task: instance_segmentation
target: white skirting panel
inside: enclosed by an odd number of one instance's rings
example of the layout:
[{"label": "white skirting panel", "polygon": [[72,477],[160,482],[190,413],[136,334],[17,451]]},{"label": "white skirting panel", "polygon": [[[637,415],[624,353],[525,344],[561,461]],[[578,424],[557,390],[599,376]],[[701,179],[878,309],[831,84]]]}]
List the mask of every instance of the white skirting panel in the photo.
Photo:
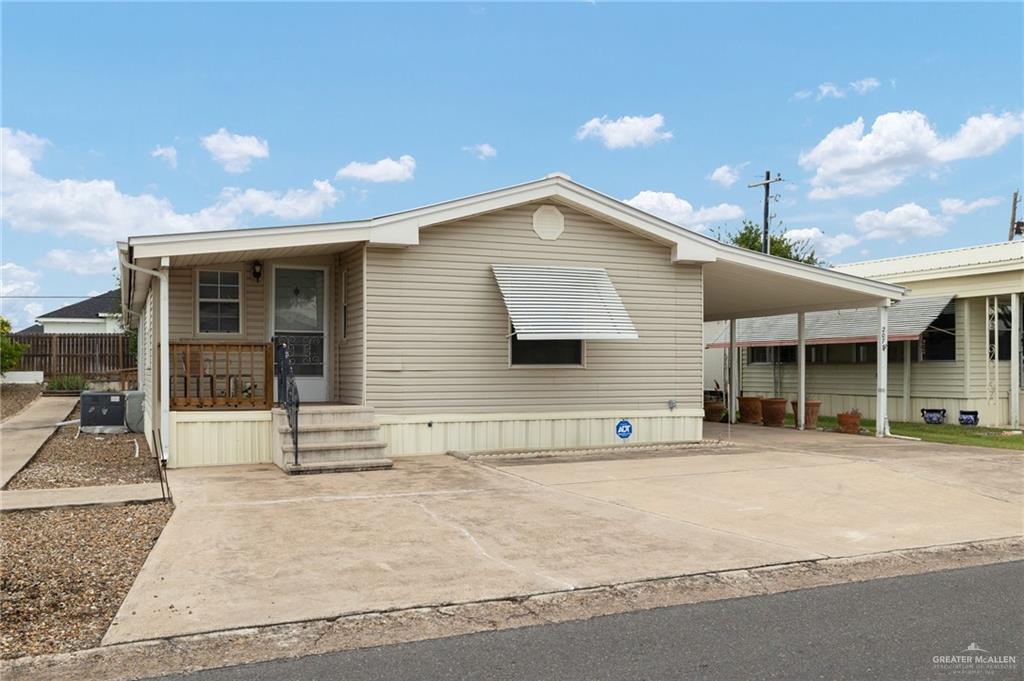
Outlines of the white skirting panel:
[{"label": "white skirting panel", "polygon": [[[672,410],[612,413],[605,412],[474,414],[422,415],[377,415],[381,439],[389,444],[385,455],[396,456],[446,453],[452,451],[472,452],[517,449],[554,449],[558,448],[608,446],[661,442],[696,442],[702,438],[702,409],[677,409]],[[617,425],[624,420],[629,421],[632,434],[626,440],[617,436]]]},{"label": "white skirting panel", "polygon": [[170,411],[170,432],[171,456],[168,462],[169,467],[181,467],[265,463],[273,463],[272,415],[270,411],[198,411]]}]

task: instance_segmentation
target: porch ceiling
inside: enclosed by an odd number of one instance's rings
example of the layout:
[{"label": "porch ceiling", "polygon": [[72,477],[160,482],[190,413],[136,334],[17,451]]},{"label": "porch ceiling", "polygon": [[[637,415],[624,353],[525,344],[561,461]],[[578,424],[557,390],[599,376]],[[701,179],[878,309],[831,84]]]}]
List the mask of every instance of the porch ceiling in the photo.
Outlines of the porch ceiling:
[{"label": "porch ceiling", "polygon": [[844,277],[840,273],[803,266],[794,268],[765,266],[762,262],[738,262],[723,258],[704,265],[704,321],[715,321],[823,310],[855,308],[877,306],[902,297],[902,289],[893,286],[890,291],[879,290],[876,283],[854,277]]}]

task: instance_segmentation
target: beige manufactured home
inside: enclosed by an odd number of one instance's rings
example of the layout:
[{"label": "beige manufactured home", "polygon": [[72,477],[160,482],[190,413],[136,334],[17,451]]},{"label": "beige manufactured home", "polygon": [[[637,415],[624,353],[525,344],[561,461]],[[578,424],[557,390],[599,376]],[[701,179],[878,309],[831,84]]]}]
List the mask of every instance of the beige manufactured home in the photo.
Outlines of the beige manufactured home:
[{"label": "beige manufactured home", "polygon": [[[465,198],[362,221],[130,238],[120,245],[124,304],[140,331],[140,376],[147,398],[147,431],[171,466],[274,462],[287,470],[386,465],[390,457],[467,450],[549,448],[698,440],[702,437],[702,323],[708,319],[731,320],[765,314],[871,306],[882,314],[903,295],[902,287],[802,265],[724,245],[664,221],[555,174],[544,179]],[[281,378],[290,373],[299,399],[298,448],[291,437]]]},{"label": "beige manufactured home", "polygon": [[[1024,241],[1020,240],[839,266],[837,270],[907,287],[907,298],[891,310],[889,336],[888,412],[892,420],[920,420],[920,409],[947,409],[947,420],[956,423],[960,411],[977,411],[982,425],[1019,427],[1022,419],[1021,382],[1021,308],[1024,289]],[[854,407],[870,415],[876,410],[874,328],[866,311],[845,310],[809,315],[807,341],[809,348],[806,384],[808,398],[822,401],[822,413],[831,415]],[[740,387],[745,394],[796,396],[798,378],[795,356],[796,331],[793,316],[742,320],[738,326],[738,344],[742,347]],[[715,344],[725,347],[724,337]]]}]

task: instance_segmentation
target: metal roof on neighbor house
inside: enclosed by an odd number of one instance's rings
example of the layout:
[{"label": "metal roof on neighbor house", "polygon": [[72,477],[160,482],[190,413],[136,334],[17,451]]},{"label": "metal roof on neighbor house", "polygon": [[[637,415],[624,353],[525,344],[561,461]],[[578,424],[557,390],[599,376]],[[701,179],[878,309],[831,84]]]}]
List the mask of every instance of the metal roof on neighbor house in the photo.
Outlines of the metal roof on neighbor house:
[{"label": "metal roof on neighbor house", "polygon": [[517,336],[521,340],[617,340],[638,339],[638,334],[625,308],[606,271],[602,268],[582,268],[495,264],[492,268]]},{"label": "metal roof on neighbor house", "polygon": [[[806,344],[832,344],[876,341],[877,336],[878,316],[877,307],[806,313],[805,322]],[[953,296],[907,298],[889,308],[889,341],[917,340],[942,312],[951,301]],[[737,345],[742,347],[757,346],[795,345],[797,341],[797,314],[772,317],[742,319],[737,321]],[[711,343],[709,347],[728,347],[728,330],[723,336]]]},{"label": "metal roof on neighbor house", "polygon": [[115,289],[41,315],[36,319],[96,319],[101,315],[114,314],[118,311],[120,303],[120,290]]}]

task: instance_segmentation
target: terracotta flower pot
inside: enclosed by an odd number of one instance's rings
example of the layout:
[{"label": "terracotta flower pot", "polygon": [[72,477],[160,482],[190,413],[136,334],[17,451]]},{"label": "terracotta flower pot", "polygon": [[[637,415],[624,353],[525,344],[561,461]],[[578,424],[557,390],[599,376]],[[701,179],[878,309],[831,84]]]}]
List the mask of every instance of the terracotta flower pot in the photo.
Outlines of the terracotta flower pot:
[{"label": "terracotta flower pot", "polygon": [[841,432],[849,434],[859,434],[860,430],[860,414],[840,413],[837,416],[838,425]]},{"label": "terracotta flower pot", "polygon": [[742,396],[738,398],[739,406],[739,419],[739,423],[760,424],[762,420],[761,396]]},{"label": "terracotta flower pot", "polygon": [[714,400],[704,402],[704,420],[710,422],[720,422],[727,406],[721,401]]},{"label": "terracotta flower pot", "polygon": [[[805,414],[804,418],[805,424],[805,429],[812,430],[817,428],[818,419],[821,403],[820,401],[815,401],[807,400],[805,403]],[[795,427],[798,426],[798,419],[796,418],[798,411],[798,401],[791,401],[795,419]]]},{"label": "terracotta flower pot", "polygon": [[765,398],[761,400],[761,406],[763,425],[769,427],[780,427],[784,426],[787,403],[786,398]]}]

